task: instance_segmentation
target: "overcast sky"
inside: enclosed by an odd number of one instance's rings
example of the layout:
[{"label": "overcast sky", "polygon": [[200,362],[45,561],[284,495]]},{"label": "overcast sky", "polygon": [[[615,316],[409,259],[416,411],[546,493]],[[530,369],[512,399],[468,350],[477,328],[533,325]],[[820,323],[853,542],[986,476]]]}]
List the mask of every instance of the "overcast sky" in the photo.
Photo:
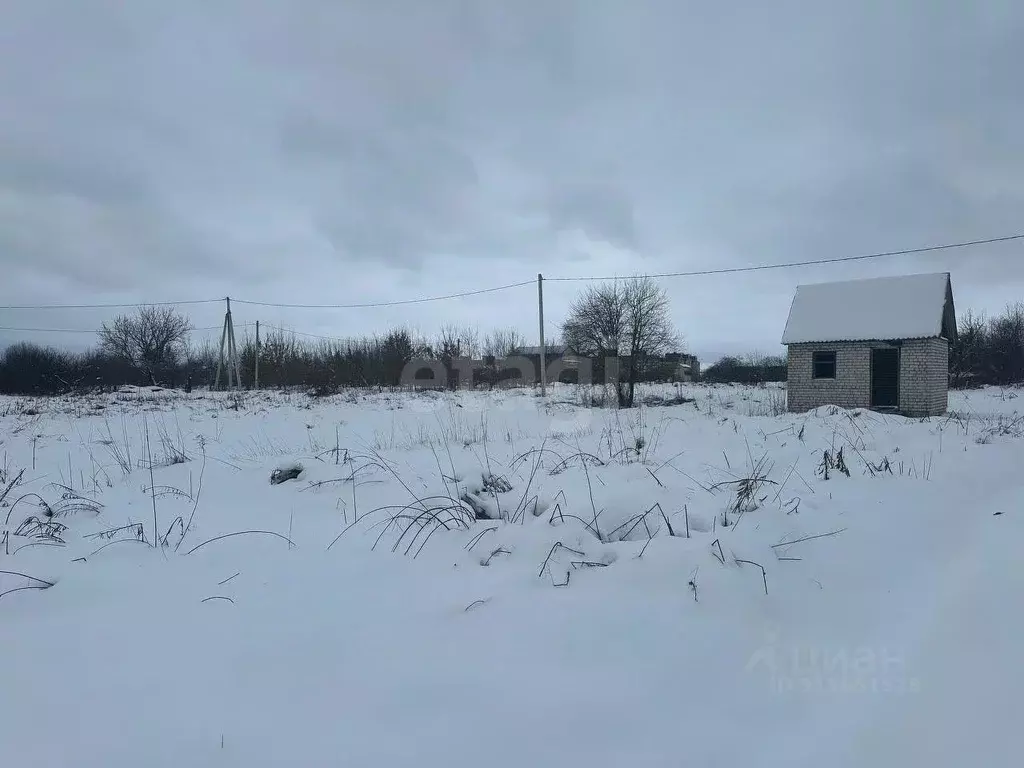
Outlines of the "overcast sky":
[{"label": "overcast sky", "polygon": [[[1024,232],[1024,2],[927,0],[824,2],[692,2],[681,0],[0,0],[0,305],[174,301],[226,296],[268,302],[330,304],[400,300],[554,277],[683,271],[826,258]],[[1024,241],[921,256],[748,274],[666,279],[675,321],[701,359],[756,349],[777,352],[794,286],[801,282],[937,270],[951,270],[957,306],[994,312],[1024,296]],[[235,321],[285,325],[309,333],[350,336],[403,324],[431,334],[442,323],[517,327],[536,339],[536,289],[531,286],[466,299],[378,309],[328,310],[235,306]],[[115,310],[0,311],[0,326],[92,329]],[[554,334],[579,283],[546,283],[547,333]],[[0,345],[22,339],[79,347],[92,339],[86,334],[0,332]],[[221,305],[186,307],[200,328],[221,322]]]}]

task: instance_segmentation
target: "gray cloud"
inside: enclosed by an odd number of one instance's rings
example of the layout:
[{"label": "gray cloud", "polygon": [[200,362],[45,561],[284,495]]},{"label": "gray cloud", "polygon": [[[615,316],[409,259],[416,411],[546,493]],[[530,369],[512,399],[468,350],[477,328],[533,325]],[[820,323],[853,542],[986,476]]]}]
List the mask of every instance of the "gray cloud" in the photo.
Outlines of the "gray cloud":
[{"label": "gray cloud", "polygon": [[317,192],[308,202],[316,225],[346,258],[400,265],[417,265],[432,252],[457,244],[459,230],[472,213],[470,200],[477,190],[478,177],[473,159],[445,137],[432,132],[398,131],[386,128],[364,133],[341,125],[308,118],[286,124],[281,138],[288,156],[292,156]]},{"label": "gray cloud", "polygon": [[547,206],[552,227],[557,230],[579,228],[594,240],[606,240],[617,245],[629,248],[637,247],[636,230],[631,201],[623,191],[615,187],[598,183],[556,187],[553,191]]},{"label": "gray cloud", "polygon": [[[1006,234],[1019,228],[1024,199],[1024,111],[1017,80],[1024,65],[1024,7],[1005,1],[974,6],[929,0],[862,4],[746,3],[742,7],[661,0],[638,2],[481,3],[470,0],[252,3],[8,0],[0,6],[0,104],[0,220],[1,304],[158,300],[224,294],[291,303],[343,303],[435,295],[546,276],[674,271],[831,257]],[[1024,291],[1024,258],[1015,244],[915,257],[801,270],[667,281],[678,323],[700,354],[777,347],[791,290],[798,281],[950,268],[959,305],[993,310]],[[358,313],[261,310],[262,318],[318,333],[354,334],[401,322],[428,330],[443,322],[514,324],[533,334],[533,293],[529,289],[485,298]],[[548,315],[553,330],[578,284],[551,284]],[[0,325],[53,327],[53,315],[7,312]],[[68,313],[61,323],[85,328],[103,318]]]}]

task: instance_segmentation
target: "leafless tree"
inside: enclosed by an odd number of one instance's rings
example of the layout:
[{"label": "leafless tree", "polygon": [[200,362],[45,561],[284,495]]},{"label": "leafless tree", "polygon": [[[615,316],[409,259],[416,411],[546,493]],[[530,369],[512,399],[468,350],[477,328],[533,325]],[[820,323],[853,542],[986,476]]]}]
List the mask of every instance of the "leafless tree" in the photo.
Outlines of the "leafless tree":
[{"label": "leafless tree", "polygon": [[481,339],[479,329],[466,326],[461,328],[459,333],[462,345],[464,355],[471,358],[478,359],[481,355]]},{"label": "leafless tree", "polygon": [[439,360],[443,362],[446,366],[450,366],[453,360],[454,360],[464,355],[464,346],[460,329],[453,325],[443,325],[440,330],[435,346],[436,353]]},{"label": "leafless tree", "polygon": [[478,331],[472,327],[447,324],[441,327],[435,346],[435,350],[438,358],[447,364],[460,357],[477,357],[480,353],[480,336]]},{"label": "leafless tree", "polygon": [[1007,306],[1003,314],[989,321],[988,334],[989,359],[988,366],[992,379],[1000,384],[1007,384],[1024,379],[1024,301]]},{"label": "leafless tree", "polygon": [[470,376],[473,369],[471,364],[467,366],[458,361],[465,359],[475,359],[479,356],[480,350],[479,332],[475,329],[469,327],[450,325],[442,326],[434,348],[437,357],[449,371],[447,386],[452,390],[459,386],[459,370]]},{"label": "leafless tree", "polygon": [[520,353],[525,345],[525,339],[516,328],[509,327],[492,331],[484,336],[482,344],[483,367],[482,372],[483,380],[492,387],[500,383],[510,384],[521,380],[517,377],[513,377],[511,372],[522,373],[514,366],[506,370],[504,361]]},{"label": "leafless tree", "polygon": [[485,336],[483,343],[483,352],[485,356],[497,359],[506,358],[515,354],[525,346],[525,340],[521,333],[514,328],[496,329]]},{"label": "leafless tree", "polygon": [[597,358],[614,357],[619,354],[626,326],[626,305],[623,287],[617,283],[609,283],[588,288],[570,304],[567,317],[562,326],[562,333],[566,346],[576,353],[584,356]]},{"label": "leafless tree", "polygon": [[986,348],[988,344],[989,322],[984,315],[968,310],[957,319],[958,330],[957,339],[949,348],[949,368],[951,383],[955,386],[962,386],[981,372],[986,363]]},{"label": "leafless tree", "polygon": [[187,347],[192,327],[190,320],[170,306],[144,306],[137,309],[136,315],[120,315],[111,324],[104,323],[99,332],[101,350],[112,356],[128,361],[154,384],[162,383],[178,364]]},{"label": "leafless tree", "polygon": [[617,395],[621,407],[633,407],[635,384],[648,358],[662,354],[679,345],[679,337],[670,321],[668,297],[655,281],[645,277],[632,280],[624,285],[612,283],[589,287],[571,303],[562,331],[566,345],[576,354],[597,359],[607,374],[606,362],[624,354],[628,359],[625,381],[619,383]]},{"label": "leafless tree", "polygon": [[[627,384],[628,388],[623,405],[633,407],[636,381],[648,358],[662,355],[680,345],[680,338],[669,317],[669,302],[664,290],[654,281],[649,278],[640,278],[627,283],[623,291],[626,310],[626,328],[628,363]],[[623,399],[620,386],[620,404]]]}]

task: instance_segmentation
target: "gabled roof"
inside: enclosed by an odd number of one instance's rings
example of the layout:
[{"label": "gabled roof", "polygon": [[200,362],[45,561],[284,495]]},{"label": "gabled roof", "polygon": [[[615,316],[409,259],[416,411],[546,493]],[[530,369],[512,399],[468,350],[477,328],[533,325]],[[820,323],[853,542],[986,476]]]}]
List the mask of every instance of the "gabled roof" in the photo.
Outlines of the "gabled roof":
[{"label": "gabled roof", "polygon": [[815,342],[872,341],[944,337],[952,341],[956,338],[955,314],[949,273],[932,273],[802,285],[797,287],[781,343],[790,344]]}]

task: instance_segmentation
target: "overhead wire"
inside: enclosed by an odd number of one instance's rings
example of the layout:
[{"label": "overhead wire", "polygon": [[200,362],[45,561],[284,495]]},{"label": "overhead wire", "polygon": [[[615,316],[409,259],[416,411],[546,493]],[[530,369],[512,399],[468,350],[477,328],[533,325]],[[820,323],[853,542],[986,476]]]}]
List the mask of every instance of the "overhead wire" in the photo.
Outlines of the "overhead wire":
[{"label": "overhead wire", "polygon": [[[77,329],[55,328],[28,328],[0,326],[0,331],[23,332],[54,333],[73,333],[98,334],[101,329]],[[201,332],[217,330],[221,330],[223,325],[211,326],[190,329],[194,332]],[[235,328],[252,326],[254,323],[243,323],[241,324],[233,324]]]},{"label": "overhead wire", "polygon": [[1024,239],[1024,233],[1009,236],[915,248],[822,259],[700,270],[646,274],[642,275],[616,276],[544,277],[545,282],[593,281],[600,280],[620,280],[650,278],[688,277],[762,271],[767,270],[832,264],[859,261],[896,256],[917,254],[1011,241]]},{"label": "overhead wire", "polygon": [[[689,277],[756,272],[770,270],[854,262],[899,256],[912,255],[1024,240],[1024,232],[1011,235],[913,248],[836,257],[777,263],[621,276],[586,276],[544,277],[544,282],[571,282],[624,280],[648,278],[658,279],[678,277]],[[380,308],[421,304],[483,295],[533,285],[536,281],[532,279],[508,284],[441,295],[397,300],[340,304],[289,303],[232,298],[236,304],[289,309],[357,309]],[[225,298],[126,303],[20,305],[0,305],[0,310],[40,310],[138,308],[148,306],[181,306],[220,303]],[[0,327],[0,331],[52,333],[96,333],[97,330],[41,328]],[[213,326],[202,330],[217,330],[221,326]],[[316,334],[303,334],[316,338]]]},{"label": "overhead wire", "polygon": [[535,279],[515,283],[487,288],[444,295],[402,300],[345,304],[309,304],[281,303],[240,299],[231,299],[236,303],[241,304],[279,308],[328,309],[354,309],[388,307],[433,302],[461,298],[502,291],[535,284]]},{"label": "overhead wire", "polygon": [[0,310],[49,310],[72,309],[97,309],[138,308],[150,306],[163,306],[194,305],[224,302],[224,297],[213,299],[203,299],[180,301],[168,301],[121,303],[66,304],[24,305],[0,305]]}]

